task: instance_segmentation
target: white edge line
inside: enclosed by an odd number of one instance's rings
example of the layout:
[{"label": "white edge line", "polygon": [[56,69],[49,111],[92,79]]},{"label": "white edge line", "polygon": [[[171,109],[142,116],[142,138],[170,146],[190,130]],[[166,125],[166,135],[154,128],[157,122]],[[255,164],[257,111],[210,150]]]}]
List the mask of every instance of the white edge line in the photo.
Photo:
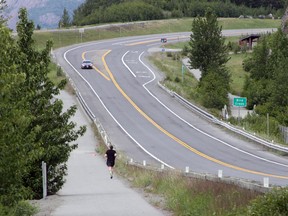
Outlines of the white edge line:
[{"label": "white edge line", "polygon": [[127,135],[128,136],[137,144],[140,148],[150,156],[159,162],[172,169],[176,169],[175,168],[169,165],[158,158],[152,154],[148,151],[129,134],[124,128],[117,120],[108,109],[103,102],[99,96],[88,81],[81,75],[78,71],[68,60],[66,56],[67,53],[73,50],[77,49],[81,47],[88,46],[86,45],[82,45],[84,46],[80,46],[72,48],[68,50],[64,53],[64,58],[65,60],[73,69],[86,83],[92,91],[96,96],[102,105],[108,113],[117,124]]},{"label": "white edge line", "polygon": [[128,67],[124,60],[124,58],[126,55],[127,54],[130,52],[128,50],[122,57],[121,59],[123,64],[124,64],[124,65],[133,76],[136,77],[136,76],[130,68],[131,67]]},{"label": "white edge line", "polygon": [[149,81],[144,84],[143,85],[144,89],[156,100],[164,107],[170,112],[182,121],[194,129],[203,134],[229,147],[245,154],[253,157],[267,162],[285,167],[288,167],[288,165],[280,163],[263,158],[245,151],[240,149],[225,142],[217,138],[212,136],[201,130],[197,128],[182,118],[174,112],[163,103],[154,95],[150,92],[146,86],[148,84],[154,80],[155,79],[155,75],[153,71],[141,60],[141,58],[144,52],[142,52],[139,57],[139,61],[154,75],[154,79]]}]

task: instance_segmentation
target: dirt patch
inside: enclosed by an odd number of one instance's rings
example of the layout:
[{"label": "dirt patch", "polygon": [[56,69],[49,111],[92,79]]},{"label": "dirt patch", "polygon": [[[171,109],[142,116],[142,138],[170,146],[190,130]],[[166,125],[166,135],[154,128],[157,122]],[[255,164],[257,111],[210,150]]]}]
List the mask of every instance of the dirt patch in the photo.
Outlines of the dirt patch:
[{"label": "dirt patch", "polygon": [[38,213],[34,216],[51,216],[53,211],[62,204],[62,199],[57,195],[51,195],[53,196],[49,196],[44,199],[38,200],[31,200],[30,203],[38,209]]}]

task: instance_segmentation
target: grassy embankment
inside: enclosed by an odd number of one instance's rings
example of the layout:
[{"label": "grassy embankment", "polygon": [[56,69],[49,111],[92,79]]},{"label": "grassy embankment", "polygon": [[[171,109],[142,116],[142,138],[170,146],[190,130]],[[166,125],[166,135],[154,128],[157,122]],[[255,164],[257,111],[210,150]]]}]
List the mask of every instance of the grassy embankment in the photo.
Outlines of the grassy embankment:
[{"label": "grassy embankment", "polygon": [[[50,32],[44,31],[35,31],[34,38],[36,41],[39,48],[43,47],[47,40],[52,40],[54,44],[54,49],[78,43],[83,42],[106,39],[119,37],[140,35],[155,34],[178,32],[187,32],[191,31],[192,18],[185,19],[178,19],[168,20],[152,21],[140,23],[134,25],[118,26],[112,26],[108,28],[103,29],[103,28],[86,29],[82,35],[79,33],[79,29],[61,32],[61,31]],[[219,20],[219,24],[222,25],[223,29],[234,29],[257,28],[278,28],[280,25],[280,20],[269,20],[247,19],[224,18]]]},{"label": "grassy embankment", "polygon": [[[133,187],[141,188],[146,192],[159,195],[165,199],[164,203],[159,199],[153,201],[155,205],[173,212],[176,215],[222,215],[246,215],[242,211],[248,204],[253,199],[259,195],[257,192],[243,189],[230,185],[188,178],[173,172],[154,172],[135,167],[128,166],[124,160],[117,160],[117,172],[130,181]],[[184,19],[182,20],[158,21],[152,22],[142,25],[131,26],[126,28],[114,27],[107,30],[86,30],[81,40],[85,42],[100,39],[106,39],[116,37],[145,34],[162,33],[169,32],[190,31],[191,19]],[[183,84],[179,85],[172,81],[181,75],[181,63],[175,60],[175,56],[162,56],[158,52],[157,57],[158,60],[154,62],[159,68],[163,69],[171,81],[171,88],[176,88],[189,96],[195,93],[190,92],[191,86],[197,84],[195,80],[189,73],[185,73],[184,82],[189,83],[190,88],[186,87],[182,88]],[[80,35],[77,31],[73,33],[61,32],[49,33],[43,33],[37,32],[34,36],[40,48],[47,39],[53,39],[56,48],[80,42]],[[276,28],[280,25],[280,21],[264,20],[249,20],[227,19],[221,19],[220,22],[224,29],[259,28]],[[238,67],[242,60],[240,55],[233,60],[232,68]],[[100,145],[98,151],[103,154],[104,148],[99,135],[98,134]],[[56,68],[54,68],[54,74],[56,74]],[[179,83],[182,81],[180,77]]]}]

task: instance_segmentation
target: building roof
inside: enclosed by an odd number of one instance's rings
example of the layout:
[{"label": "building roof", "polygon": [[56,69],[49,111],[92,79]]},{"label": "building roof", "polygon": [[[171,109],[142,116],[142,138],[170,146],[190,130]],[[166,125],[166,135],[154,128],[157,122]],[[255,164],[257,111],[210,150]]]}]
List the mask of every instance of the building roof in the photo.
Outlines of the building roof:
[{"label": "building roof", "polygon": [[252,34],[250,35],[240,39],[239,41],[246,41],[250,39],[252,39],[252,40],[260,38],[260,35],[256,34]]}]

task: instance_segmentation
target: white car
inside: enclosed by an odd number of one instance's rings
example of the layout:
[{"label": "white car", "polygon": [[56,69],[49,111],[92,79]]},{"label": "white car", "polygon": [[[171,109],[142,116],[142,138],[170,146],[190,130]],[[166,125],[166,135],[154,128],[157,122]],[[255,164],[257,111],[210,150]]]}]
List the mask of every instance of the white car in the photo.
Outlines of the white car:
[{"label": "white car", "polygon": [[92,69],[93,67],[93,65],[91,61],[89,60],[83,60],[82,65],[81,63],[81,68],[84,69]]}]

